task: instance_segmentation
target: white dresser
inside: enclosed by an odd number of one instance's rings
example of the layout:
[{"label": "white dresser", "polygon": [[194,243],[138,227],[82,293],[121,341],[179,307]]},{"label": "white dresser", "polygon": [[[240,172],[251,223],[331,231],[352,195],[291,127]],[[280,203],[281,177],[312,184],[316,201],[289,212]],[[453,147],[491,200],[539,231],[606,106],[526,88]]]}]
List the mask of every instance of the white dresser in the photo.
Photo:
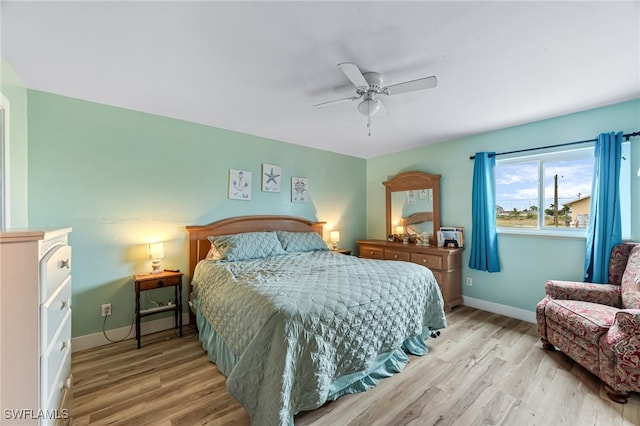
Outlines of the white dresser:
[{"label": "white dresser", "polygon": [[63,425],[71,423],[72,382],[71,369],[71,248],[68,244],[68,234],[71,228],[39,230],[1,230],[0,238],[0,425]]}]

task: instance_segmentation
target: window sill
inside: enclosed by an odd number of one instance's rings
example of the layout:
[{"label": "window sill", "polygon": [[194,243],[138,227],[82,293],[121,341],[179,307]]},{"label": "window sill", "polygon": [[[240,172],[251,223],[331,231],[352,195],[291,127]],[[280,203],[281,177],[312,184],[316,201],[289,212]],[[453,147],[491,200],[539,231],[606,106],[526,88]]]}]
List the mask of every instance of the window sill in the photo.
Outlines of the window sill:
[{"label": "window sill", "polygon": [[553,230],[545,230],[533,229],[529,230],[525,229],[517,229],[497,228],[497,234],[502,235],[509,235],[533,237],[552,238],[581,239],[586,240],[587,236],[587,230],[574,231],[560,230],[561,231]]}]

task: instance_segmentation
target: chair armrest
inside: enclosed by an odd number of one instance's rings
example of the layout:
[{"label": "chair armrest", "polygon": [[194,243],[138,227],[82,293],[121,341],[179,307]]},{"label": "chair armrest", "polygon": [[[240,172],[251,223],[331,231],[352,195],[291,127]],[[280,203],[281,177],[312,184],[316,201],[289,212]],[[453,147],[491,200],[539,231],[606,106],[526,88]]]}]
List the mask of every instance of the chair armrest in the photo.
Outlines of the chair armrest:
[{"label": "chair armrest", "polygon": [[[607,346],[611,347],[617,343],[624,341],[628,343],[624,345],[624,350],[633,353],[640,353],[640,339],[637,337],[640,336],[640,310],[628,309],[622,309],[616,313],[614,322],[605,336],[605,342]],[[635,342],[635,350],[628,346],[629,339]]]},{"label": "chair armrest", "polygon": [[615,389],[619,389],[623,391],[638,391],[638,377],[640,377],[640,366],[637,361],[640,354],[640,309],[621,309],[616,313],[614,322],[608,331],[600,340],[600,370],[599,377],[610,386],[615,385]]},{"label": "chair armrest", "polygon": [[640,310],[636,309],[622,309],[617,312],[615,318],[615,322],[621,330],[624,330],[629,333],[634,333],[640,336]]},{"label": "chair armrest", "polygon": [[621,307],[621,289],[619,285],[599,284],[569,281],[549,280],[545,282],[545,292],[548,297],[553,299],[568,300],[574,300],[583,301],[606,305],[619,308]]}]

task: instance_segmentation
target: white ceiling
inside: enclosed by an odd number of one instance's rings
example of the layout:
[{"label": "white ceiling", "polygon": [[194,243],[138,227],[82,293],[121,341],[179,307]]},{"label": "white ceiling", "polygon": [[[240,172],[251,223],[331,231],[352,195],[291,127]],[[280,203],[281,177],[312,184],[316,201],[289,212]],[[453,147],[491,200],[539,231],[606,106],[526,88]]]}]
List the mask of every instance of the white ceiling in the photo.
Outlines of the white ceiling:
[{"label": "white ceiling", "polygon": [[[640,97],[640,2],[582,1],[556,2],[495,1],[349,2],[189,2],[1,1],[1,54],[29,88],[170,117],[364,158],[377,156]],[[354,61],[362,70],[383,73],[386,85],[435,74],[439,82],[437,88],[383,98],[390,116],[372,118],[371,137],[355,102],[317,110],[311,105],[355,94],[353,88],[336,64]]]}]

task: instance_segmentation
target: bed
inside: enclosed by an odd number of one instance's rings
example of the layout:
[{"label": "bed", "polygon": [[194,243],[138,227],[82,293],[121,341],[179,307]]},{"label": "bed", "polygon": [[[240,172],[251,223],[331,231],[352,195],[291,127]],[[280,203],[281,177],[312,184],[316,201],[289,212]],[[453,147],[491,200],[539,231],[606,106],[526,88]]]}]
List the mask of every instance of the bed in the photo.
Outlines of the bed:
[{"label": "bed", "polygon": [[314,409],[345,394],[365,391],[377,385],[379,380],[401,371],[409,360],[407,354],[424,355],[429,351],[425,340],[436,331],[446,326],[442,296],[431,271],[420,265],[404,262],[363,259],[330,251],[322,239],[323,223],[290,216],[244,216],[222,220],[205,226],[188,226],[193,321],[197,323],[200,340],[210,359],[227,378],[227,389],[247,410],[254,425],[291,425],[296,413]]}]

